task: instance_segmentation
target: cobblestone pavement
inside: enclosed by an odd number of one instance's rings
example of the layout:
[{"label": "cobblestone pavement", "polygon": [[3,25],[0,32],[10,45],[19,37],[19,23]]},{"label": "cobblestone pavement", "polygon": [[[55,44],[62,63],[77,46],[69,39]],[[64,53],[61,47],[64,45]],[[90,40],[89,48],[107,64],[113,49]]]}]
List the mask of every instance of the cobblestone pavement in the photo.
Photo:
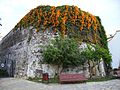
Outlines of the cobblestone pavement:
[{"label": "cobblestone pavement", "polygon": [[111,81],[97,82],[90,82],[78,84],[47,84],[37,83],[21,79],[11,78],[0,78],[0,90],[120,90],[120,79],[110,80]]}]

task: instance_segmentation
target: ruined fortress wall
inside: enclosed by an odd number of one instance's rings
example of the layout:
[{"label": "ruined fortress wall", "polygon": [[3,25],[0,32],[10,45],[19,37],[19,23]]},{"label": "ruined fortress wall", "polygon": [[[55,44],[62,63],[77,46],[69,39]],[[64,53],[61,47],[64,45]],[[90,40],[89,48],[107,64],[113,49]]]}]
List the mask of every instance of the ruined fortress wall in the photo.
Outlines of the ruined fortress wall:
[{"label": "ruined fortress wall", "polygon": [[[50,78],[51,77],[55,77],[54,76],[57,71],[56,72],[57,68],[56,66],[52,66],[44,64],[40,61],[42,61],[42,57],[43,47],[45,45],[53,39],[57,35],[59,35],[50,31],[52,30],[45,30],[45,32],[42,31],[42,30],[37,33],[36,34],[36,29],[35,29],[31,27],[30,28],[19,30],[21,29],[19,29],[15,31],[11,31],[4,37],[0,43],[0,64],[3,63],[5,64],[5,67],[0,67],[7,70],[10,76],[19,77],[19,78],[28,77],[42,76],[42,73],[49,73]],[[68,70],[63,71],[65,72],[72,73],[76,72],[79,73],[83,73],[83,71],[83,67],[77,67],[73,68],[69,68],[69,72]],[[86,76],[89,77],[88,68],[84,73],[86,73]]]},{"label": "ruined fortress wall", "polygon": [[[47,32],[40,32],[36,33],[36,30],[31,27],[23,30],[21,30],[19,29],[15,31],[11,31],[4,37],[0,43],[0,63],[4,63],[5,65],[5,67],[4,67],[8,72],[11,75],[9,76],[21,77],[25,77],[25,76],[29,77],[34,77],[37,69],[38,72],[42,71],[47,72],[47,66],[41,64],[42,57],[41,56],[42,50],[41,46],[43,46],[47,44],[50,40],[51,39],[55,36],[53,33]],[[50,71],[51,73],[54,71]]]},{"label": "ruined fortress wall", "polygon": [[[7,70],[10,76],[12,76],[22,78],[40,76],[38,77],[42,76],[42,73],[49,73],[50,78],[51,77],[55,77],[54,76],[57,71],[56,72],[57,68],[56,66],[52,66],[48,65],[42,63],[42,60],[43,46],[47,44],[52,40],[50,39],[54,39],[55,36],[59,34],[57,34],[52,32],[52,31],[49,27],[49,30],[45,30],[45,32],[44,33],[41,29],[40,31],[36,33],[36,29],[32,28],[34,27],[30,27],[26,29],[21,29],[21,31],[18,27],[18,30],[13,31],[13,30],[4,37],[0,43],[0,64],[1,66],[1,63],[4,63],[5,66],[3,67],[0,66],[0,68],[5,69]],[[89,71],[88,66],[86,66],[86,70],[83,71],[83,67],[68,68],[67,70],[64,70],[64,73],[81,73],[85,73],[86,77],[89,77]],[[84,48],[84,44],[82,44],[81,47]],[[98,77],[100,75],[98,71],[97,73]],[[103,69],[102,71],[104,71]]]}]

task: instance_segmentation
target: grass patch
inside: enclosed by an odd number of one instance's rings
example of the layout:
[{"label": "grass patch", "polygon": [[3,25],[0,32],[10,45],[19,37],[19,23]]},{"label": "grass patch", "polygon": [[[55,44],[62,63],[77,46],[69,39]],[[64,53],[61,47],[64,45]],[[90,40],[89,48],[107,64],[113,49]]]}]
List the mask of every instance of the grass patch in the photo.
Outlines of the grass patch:
[{"label": "grass patch", "polygon": [[49,80],[47,81],[43,80],[42,82],[42,78],[35,77],[33,78],[29,77],[27,80],[40,83],[59,83],[59,80],[56,78],[49,78]]},{"label": "grass patch", "polygon": [[111,80],[116,79],[115,77],[111,76],[107,76],[105,77],[100,77],[88,79],[87,82],[98,82]]},{"label": "grass patch", "polygon": [[42,78],[34,77],[35,78],[29,77],[27,80],[35,82],[42,82]]},{"label": "grass patch", "polygon": [[49,81],[51,83],[59,83],[59,79],[55,78],[50,78]]},{"label": "grass patch", "polygon": [[[57,78],[49,78],[49,81],[42,81],[42,78],[35,77],[33,78],[29,77],[28,80],[31,81],[35,82],[48,84],[51,83],[59,83],[59,79]],[[88,79],[86,82],[98,82],[112,80],[117,78],[112,76],[107,76],[105,77],[100,77]],[[81,82],[80,81],[80,83],[81,83]]]}]

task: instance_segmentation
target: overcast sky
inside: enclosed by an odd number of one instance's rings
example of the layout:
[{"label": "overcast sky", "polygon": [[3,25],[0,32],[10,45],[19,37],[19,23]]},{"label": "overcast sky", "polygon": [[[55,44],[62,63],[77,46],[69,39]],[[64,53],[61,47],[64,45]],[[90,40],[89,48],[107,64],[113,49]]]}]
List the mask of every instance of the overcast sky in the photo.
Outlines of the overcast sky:
[{"label": "overcast sky", "polygon": [[39,5],[53,5],[55,6],[68,4],[66,5],[75,5],[82,9],[82,10],[87,11],[94,15],[96,15],[100,17],[102,21],[102,23],[105,29],[107,34],[114,34],[116,30],[120,30],[120,0],[0,0],[0,18],[3,20],[0,20],[1,25],[2,23],[2,28],[0,25],[0,32],[2,36],[5,36],[9,31],[13,29],[15,25],[19,22],[21,18],[25,15],[32,9],[38,6]]}]

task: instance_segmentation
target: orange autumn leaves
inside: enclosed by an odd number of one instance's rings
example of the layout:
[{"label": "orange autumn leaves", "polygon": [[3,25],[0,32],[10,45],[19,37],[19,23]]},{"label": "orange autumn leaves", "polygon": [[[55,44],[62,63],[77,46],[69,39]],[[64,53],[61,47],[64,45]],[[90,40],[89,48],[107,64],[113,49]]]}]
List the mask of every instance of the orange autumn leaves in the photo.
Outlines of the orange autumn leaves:
[{"label": "orange autumn leaves", "polygon": [[70,24],[75,26],[79,28],[80,31],[85,30],[98,30],[100,26],[98,21],[95,16],[92,16],[94,15],[87,13],[89,12],[85,12],[81,10],[76,6],[72,6],[66,5],[64,6],[57,6],[59,7],[51,6],[40,6],[32,10],[26,15],[25,15],[17,25],[16,27],[19,28],[19,26],[23,26],[21,27],[25,28],[29,26],[34,26],[36,28],[36,32],[40,32],[39,31],[42,24],[45,28],[45,29],[51,27],[53,28],[53,30],[58,28],[59,26],[59,30],[60,30],[62,34],[66,34],[64,33],[70,29],[67,28],[67,24],[70,23]]}]

